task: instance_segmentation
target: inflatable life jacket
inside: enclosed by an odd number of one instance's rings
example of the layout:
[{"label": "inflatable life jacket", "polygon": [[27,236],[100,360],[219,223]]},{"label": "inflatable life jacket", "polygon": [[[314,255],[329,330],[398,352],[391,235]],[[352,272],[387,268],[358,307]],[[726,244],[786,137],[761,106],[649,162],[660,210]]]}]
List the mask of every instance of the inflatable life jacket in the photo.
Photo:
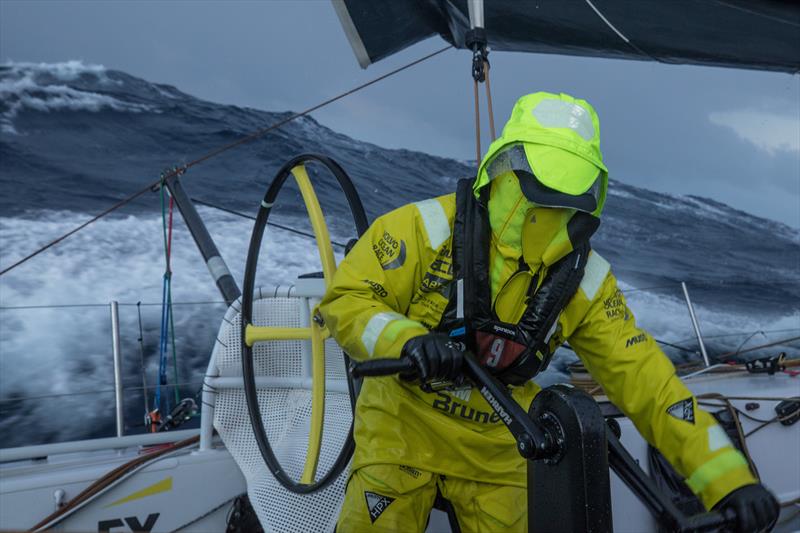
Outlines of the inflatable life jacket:
[{"label": "inflatable life jacket", "polygon": [[[530,284],[526,308],[517,324],[500,321],[493,308],[489,272],[490,224],[488,214],[488,187],[482,188],[480,200],[473,193],[473,179],[463,179],[458,182],[453,237],[454,282],[450,287],[449,303],[437,330],[445,332],[465,344],[481,363],[503,382],[509,385],[521,385],[546,368],[552,356],[549,341],[555,332],[559,315],[578,289],[590,251],[589,238],[600,222],[587,213],[576,212],[568,229],[573,250],[550,267],[540,286],[535,276]],[[520,269],[528,269],[524,261],[520,260]]]}]

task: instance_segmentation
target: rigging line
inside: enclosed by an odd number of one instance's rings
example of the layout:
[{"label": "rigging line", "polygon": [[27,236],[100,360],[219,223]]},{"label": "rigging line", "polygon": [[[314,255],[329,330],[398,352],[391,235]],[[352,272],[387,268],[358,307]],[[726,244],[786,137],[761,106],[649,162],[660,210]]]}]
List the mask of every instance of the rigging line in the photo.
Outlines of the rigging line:
[{"label": "rigging line", "polygon": [[[190,198],[193,202],[234,215],[252,220],[256,220],[256,217],[255,217],[230,209],[194,198]],[[294,228],[271,222],[267,222],[267,225],[316,240],[316,238],[313,234],[301,231]],[[331,244],[338,247],[345,248],[345,244],[330,240]]]},{"label": "rigging line", "polygon": [[724,357],[743,354],[755,351],[761,349],[778,345],[786,344],[800,340],[800,336],[799,336],[789,338],[765,344],[739,351],[735,352],[730,352],[721,354],[714,356],[716,359],[720,359]]},{"label": "rigging line", "polygon": [[1,276],[55,245],[114,211],[126,205],[137,198],[142,195],[160,182],[158,179],[157,181],[115,204],[104,211],[59,237],[19,260],[8,267],[0,271]]},{"label": "rigging line", "polygon": [[[168,233],[165,252],[166,253],[167,271],[170,277],[170,285],[168,290],[167,299],[169,323],[169,331],[173,363],[173,378],[175,382],[179,382],[174,326],[174,315],[172,306],[171,283],[171,255],[173,242],[172,238],[173,234],[173,225],[174,199],[170,194],[169,201],[169,210]],[[173,388],[176,406],[180,401],[178,388]],[[167,190],[162,185],[162,191]]]},{"label": "rigging line", "polygon": [[485,86],[487,99],[487,103],[490,132],[492,141],[496,140],[496,135],[493,110],[493,102],[491,93],[490,76],[489,72],[490,66],[488,61],[484,61],[483,65],[485,81]]},{"label": "rigging line", "polygon": [[200,158],[185,165],[182,169],[188,169],[194,166],[233,148],[251,141],[291,121],[301,117],[363,89],[411,67],[423,62],[452,48],[452,44],[445,47],[420,58],[353,88],[345,92],[333,97],[305,110],[291,116],[270,126],[261,129],[239,140],[222,147]]},{"label": "rigging line", "polygon": [[478,80],[474,78],[474,91],[473,89],[474,101],[475,127],[476,131],[476,160],[479,167],[480,165],[482,157],[481,156],[482,151],[481,148],[481,131],[480,120],[479,97]]},{"label": "rigging line", "polygon": [[[738,332],[736,333],[732,333],[713,335],[703,335],[703,339],[718,338],[730,337],[737,336],[741,336],[750,334],[750,332]],[[800,331],[800,328],[783,328],[781,329],[763,330],[759,330],[754,333],[758,333],[760,331],[763,333],[775,333],[791,331]],[[696,340],[696,337],[688,337],[674,342],[682,343]]]},{"label": "rigging line", "polygon": [[[66,393],[59,393],[43,395],[20,397],[4,398],[0,398],[0,404],[13,402],[67,397],[88,395],[113,393],[116,389],[106,389],[104,390],[97,390],[81,391]],[[193,382],[188,382],[164,385],[165,388],[177,388],[185,386],[194,386],[199,385],[201,386],[205,383],[201,381],[195,381]],[[124,387],[122,391],[136,391],[147,390],[142,386],[134,386],[130,387]]]},{"label": "rigging line", "polygon": [[[40,305],[12,306],[0,306],[0,311],[11,310],[55,309],[68,308],[108,308],[108,303],[103,304],[62,304]],[[196,301],[192,302],[173,302],[172,306],[185,305],[225,305],[225,301]],[[119,303],[119,307],[128,306],[161,306],[161,302],[140,302],[136,303]]]},{"label": "rigging line", "polygon": [[[170,529],[170,533],[174,533],[180,531],[186,530],[188,526],[192,525],[205,518],[213,513],[217,511],[226,505],[231,504],[235,500],[241,495],[237,495],[232,497],[213,508],[209,510],[200,516],[196,517],[174,529]],[[230,509],[227,514],[230,517],[231,511]]]},{"label": "rigging line", "polygon": [[651,286],[647,287],[637,288],[626,289],[622,292],[626,294],[641,291],[647,291],[659,289],[670,288],[676,288],[680,285],[677,283],[673,283],[675,284],[667,285]]},{"label": "rigging line", "polygon": [[759,333],[766,339],[769,340],[764,332],[759,330],[754,332],[747,337],[737,348],[734,355],[739,354],[741,350],[748,341],[752,338]]},{"label": "rigging line", "polygon": [[440,49],[408,63],[320,103],[305,110],[294,114],[269,126],[260,129],[234,142],[223,146],[180,167],[173,169],[139,191],[121,201],[61,236],[14,263],[0,272],[1,276],[55,245],[89,225],[158,186],[165,180],[180,175],[190,168],[234,148],[254,140],[296,119],[300,118],[363,89],[434,57],[452,48],[452,44]]},{"label": "rigging line", "polygon": [[785,19],[775,16],[770,15],[742,7],[742,6],[735,5],[723,0],[711,0],[716,3],[727,8],[745,13],[749,15],[764,18],[772,21],[789,25],[796,27],[800,27],[800,23],[795,22],[791,20]]},{"label": "rigging line", "polygon": [[[4,306],[0,307],[1,311],[10,310],[18,310],[41,309],[79,308],[90,308],[94,307],[98,308],[103,307],[107,308],[109,304],[105,303],[106,304],[63,304],[41,305],[10,306]],[[134,304],[119,304],[122,305],[136,305]]]},{"label": "rigging line", "polygon": [[662,345],[668,346],[685,352],[693,354],[698,354],[697,350],[695,350],[675,344],[657,339],[653,338],[656,342]]}]

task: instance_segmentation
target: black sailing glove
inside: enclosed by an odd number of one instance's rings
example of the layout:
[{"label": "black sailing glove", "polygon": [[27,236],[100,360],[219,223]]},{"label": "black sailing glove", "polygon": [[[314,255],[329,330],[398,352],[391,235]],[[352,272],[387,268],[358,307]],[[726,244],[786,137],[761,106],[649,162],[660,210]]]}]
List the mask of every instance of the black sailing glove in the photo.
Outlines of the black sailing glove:
[{"label": "black sailing glove", "polygon": [[440,333],[428,333],[408,340],[403,347],[401,354],[412,361],[417,372],[417,376],[423,384],[429,380],[442,379],[453,380],[460,376],[463,359],[463,354],[459,347],[447,335]]},{"label": "black sailing glove", "polygon": [[752,484],[738,488],[726,496],[714,506],[715,510],[722,511],[729,509],[734,511],[736,515],[736,531],[740,533],[750,533],[770,531],[777,521],[780,509],[776,498],[762,484]]}]

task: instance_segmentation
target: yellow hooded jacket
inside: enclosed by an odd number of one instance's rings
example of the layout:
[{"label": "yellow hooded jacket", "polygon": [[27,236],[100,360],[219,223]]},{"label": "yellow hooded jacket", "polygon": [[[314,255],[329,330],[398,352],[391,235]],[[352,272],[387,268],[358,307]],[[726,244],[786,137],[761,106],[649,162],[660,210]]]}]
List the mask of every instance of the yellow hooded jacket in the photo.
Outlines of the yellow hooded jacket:
[{"label": "yellow hooded jacket", "polygon": [[[595,379],[600,383],[611,401],[632,420],[643,437],[664,454],[708,508],[734,489],[755,482],[745,460],[712,417],[698,407],[695,398],[676,375],[674,367],[649,334],[638,328],[606,260],[592,251],[578,291],[563,310],[550,341],[552,350],[567,340]],[[400,356],[405,341],[437,328],[448,302],[441,290],[453,279],[452,234],[456,196],[452,194],[403,206],[377,219],[340,264],[319,309],[334,338],[354,360]],[[471,388],[425,394],[417,384],[395,377],[365,378],[356,408],[355,432],[356,449],[352,469],[375,464],[397,464],[454,477],[524,487],[526,483],[525,461],[518,453],[512,436],[480,394]],[[572,213],[565,209],[533,208],[521,192],[517,178],[511,172],[484,185],[490,188],[490,275],[495,309],[502,320],[517,322],[524,311],[527,285],[504,291],[522,256],[533,272],[542,271],[570,250],[559,244],[558,233]],[[526,411],[540,388],[532,381],[512,389],[513,396]],[[508,293],[510,297],[497,298],[499,293]]]}]

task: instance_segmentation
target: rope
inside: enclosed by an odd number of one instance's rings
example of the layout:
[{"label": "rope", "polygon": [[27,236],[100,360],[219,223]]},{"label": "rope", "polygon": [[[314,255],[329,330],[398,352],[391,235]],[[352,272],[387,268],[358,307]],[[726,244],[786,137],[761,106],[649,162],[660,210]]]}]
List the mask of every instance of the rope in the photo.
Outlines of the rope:
[{"label": "rope", "polygon": [[746,440],[747,435],[745,434],[737,415],[738,409],[733,405],[728,397],[718,393],[708,393],[697,396],[698,404],[700,399],[713,399],[723,402],[723,405],[730,414],[735,426],[743,454],[748,462],[750,469],[756,479],[761,479],[755,463],[749,451]]},{"label": "rope", "polygon": [[474,78],[474,111],[475,117],[476,139],[476,161],[478,166],[480,165],[482,152],[481,147],[481,139],[480,118],[479,101],[478,80]]},{"label": "rope", "polygon": [[8,272],[44,251],[55,245],[105,216],[129,203],[145,193],[159,182],[156,182],[139,191],[115,204],[104,211],[61,236],[14,263],[0,272],[0,277]]},{"label": "rope", "polygon": [[752,333],[738,346],[735,352],[735,355],[738,355],[746,343],[752,338],[759,333],[766,338],[767,338],[766,334],[762,331],[759,330]]},{"label": "rope", "polygon": [[[154,402],[154,409],[162,410],[161,395],[161,386],[168,384],[167,373],[167,357],[171,326],[173,323],[171,319],[171,254],[173,210],[174,200],[170,195],[168,213],[165,198],[168,194],[165,186],[160,188],[161,196],[162,220],[162,228],[165,256],[165,271],[163,276],[161,326],[159,348],[159,369]],[[174,334],[172,345],[174,359]],[[164,411],[169,409],[168,401]]]},{"label": "rope", "polygon": [[[791,413],[782,417],[777,415],[774,417],[766,420],[755,417],[734,406],[729,400],[746,400],[769,401],[783,401],[788,400],[800,402],[800,398],[790,397],[762,397],[740,396],[727,396],[717,393],[698,394],[697,398],[699,404],[701,399],[709,399],[721,401],[728,407],[740,415],[753,421],[762,423],[747,433],[743,433],[743,431],[737,417],[733,416],[737,426],[737,431],[742,439],[745,439],[767,426],[776,422],[782,422],[792,418],[796,415]],[[720,407],[720,405],[710,404],[705,401],[705,405],[712,405]],[[748,461],[750,459],[748,454]]]},{"label": "rope", "polygon": [[[199,516],[194,518],[187,522],[174,529],[170,530],[170,533],[173,533],[185,530],[189,526],[205,518],[220,509],[226,505],[233,503],[239,496],[238,495],[224,501],[220,504]],[[230,515],[230,511],[228,511],[228,515]]]},{"label": "rope", "polygon": [[743,350],[738,350],[734,352],[729,352],[725,353],[715,356],[716,359],[721,359],[725,357],[743,354],[755,351],[761,349],[778,345],[786,344],[800,340],[800,336],[795,336],[797,337],[793,337],[772,342]]},{"label": "rope", "polygon": [[[752,332],[738,332],[736,333],[730,333],[714,335],[703,335],[703,339],[717,338],[721,338],[737,336],[747,335]],[[791,331],[800,331],[800,328],[781,328],[783,329],[762,330],[758,330],[764,333],[779,333]],[[681,343],[696,340],[696,337],[688,337],[674,342]]]},{"label": "rope", "polygon": [[[104,390],[98,390],[82,391],[67,393],[61,393],[22,397],[0,398],[0,404],[5,403],[10,403],[20,401],[24,401],[46,399],[59,398],[75,396],[99,394],[106,394],[115,392],[115,389],[106,389]],[[165,385],[165,388],[170,388],[188,386],[202,385],[204,382],[186,382],[182,383],[170,384]],[[135,386],[133,387],[124,387],[122,391],[129,391],[146,390],[146,388],[141,386]]]},{"label": "rope", "polygon": [[[13,310],[57,309],[78,308],[107,308],[109,304],[95,303],[90,304],[58,304],[36,305],[12,306],[0,306],[0,311]],[[190,305],[225,305],[225,301],[197,301],[193,302],[173,302],[173,306]],[[142,302],[134,303],[118,303],[119,307],[128,306],[161,306],[162,302]]]},{"label": "rope", "polygon": [[647,291],[668,288],[677,288],[679,284],[675,283],[676,284],[667,285],[651,286],[647,287],[639,288],[626,289],[624,292],[625,294],[642,291]]},{"label": "rope", "polygon": [[[172,306],[171,289],[171,256],[173,227],[174,199],[170,195],[169,210],[169,217],[168,230],[169,228],[167,247],[167,268],[170,273],[170,285],[168,293],[169,319],[169,326],[173,365],[173,378],[176,383],[180,381],[178,375],[178,368],[176,350],[174,320],[174,314]],[[177,387],[173,388],[176,405],[180,402],[179,391]],[[166,188],[162,186],[162,191]]]},{"label": "rope", "polygon": [[166,175],[150,184],[61,236],[24,257],[1,271],[0,277],[46,250],[114,211],[124,206],[148,191],[158,187],[163,180],[171,178],[183,173],[190,168],[202,163],[227,151],[257,139],[274,130],[292,121],[302,117],[361,90],[436,56],[453,47],[449,45],[415,60],[326,100],[301,112],[293,114],[287,118],[255,131],[236,141],[216,149],[199,158],[171,171]]},{"label": "rope", "polygon": [[50,529],[56,522],[61,520],[78,508],[101,494],[108,488],[120,481],[127,475],[135,471],[154,460],[200,442],[198,435],[184,440],[173,443],[165,447],[140,456],[112,470],[91,484],[77,495],[64,506],[49,515],[31,528],[30,531],[36,531]]},{"label": "rope", "polygon": [[479,166],[482,158],[481,139],[480,109],[479,102],[479,90],[478,86],[480,81],[484,81],[486,85],[487,107],[490,133],[492,141],[496,140],[496,135],[493,111],[493,104],[491,94],[491,89],[489,75],[490,66],[488,61],[484,59],[481,64],[482,73],[479,69],[479,75],[473,75],[473,92],[476,135],[476,161]]},{"label": "rope", "polygon": [[664,341],[662,341],[658,339],[654,339],[657,343],[663,345],[671,347],[680,350],[684,352],[693,354],[697,354],[697,351],[672,343]]},{"label": "rope", "polygon": [[494,119],[493,112],[493,103],[491,93],[490,78],[489,76],[490,66],[488,61],[484,61],[483,66],[486,87],[487,103],[489,123],[492,141],[496,140],[496,136]]}]

